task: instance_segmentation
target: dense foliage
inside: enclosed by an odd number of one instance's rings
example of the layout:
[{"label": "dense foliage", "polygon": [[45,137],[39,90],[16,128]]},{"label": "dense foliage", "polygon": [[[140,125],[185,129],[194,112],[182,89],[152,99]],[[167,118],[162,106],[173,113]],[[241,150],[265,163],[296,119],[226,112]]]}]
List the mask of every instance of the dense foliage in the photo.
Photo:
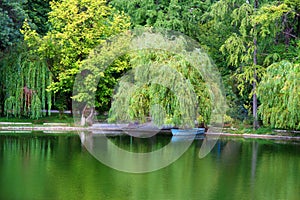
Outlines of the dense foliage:
[{"label": "dense foliage", "polygon": [[23,7],[22,1],[18,0],[3,0],[1,1],[0,2],[0,28],[1,26],[0,35],[0,50],[2,51],[6,49],[8,47],[13,45],[14,43],[21,42],[21,34],[19,30],[21,28],[23,20],[27,17],[27,15]]},{"label": "dense foliage", "polygon": [[[295,103],[299,98],[299,92],[296,86],[298,82],[291,79],[298,77],[300,58],[300,2],[296,0],[285,0],[281,1],[271,0],[207,0],[203,1],[193,0],[134,0],[130,1],[122,0],[99,1],[85,0],[63,0],[59,1],[43,0],[1,0],[0,5],[0,60],[0,114],[39,117],[37,110],[51,108],[50,98],[54,100],[54,108],[61,109],[70,108],[74,79],[85,60],[94,48],[102,44],[108,38],[131,28],[145,26],[179,31],[197,41],[209,54],[214,61],[222,75],[229,107],[227,114],[236,120],[252,120],[255,129],[260,125],[272,126],[276,128],[299,129],[299,104]],[[96,100],[94,106],[100,112],[109,111],[114,88],[122,74],[140,64],[135,61],[151,63],[157,63],[156,59],[175,67],[183,63],[174,55],[155,52],[148,52],[143,54],[125,54],[112,61],[102,74],[96,89]],[[155,86],[145,85],[145,88],[137,91],[132,97],[131,112],[133,118],[139,118],[142,113],[148,115],[152,100],[151,91],[163,95],[154,100],[165,105],[175,97],[171,92]],[[39,91],[33,100],[38,102],[35,110],[25,109],[25,102],[17,104],[21,89],[26,86],[30,90]],[[53,80],[49,84],[50,76],[46,68],[51,71]],[[134,107],[140,103],[144,105],[142,109]],[[25,75],[28,71],[39,73]],[[147,97],[138,99],[143,94]],[[89,97],[81,96],[81,100]],[[171,113],[176,111],[174,106]],[[55,94],[50,97],[50,93]]]},{"label": "dense foliage", "polygon": [[269,125],[273,128],[300,129],[300,111],[299,113],[300,105],[300,65],[291,63],[287,61],[281,61],[280,63],[275,63],[268,67],[266,74],[263,78],[261,82],[258,90],[261,102],[260,108],[260,112],[264,124]]},{"label": "dense foliage", "polygon": [[5,98],[3,110],[6,116],[15,116],[13,117],[27,116],[31,118],[38,118],[46,115],[46,110],[50,111],[52,103],[51,93],[45,90],[51,84],[52,77],[46,65],[45,61],[39,59],[39,58],[28,55],[23,52],[23,49],[18,49],[19,53],[20,54],[16,54],[16,51],[10,54],[4,59],[1,60],[0,65],[0,77],[3,82],[1,83],[5,86],[3,89],[2,94]]}]

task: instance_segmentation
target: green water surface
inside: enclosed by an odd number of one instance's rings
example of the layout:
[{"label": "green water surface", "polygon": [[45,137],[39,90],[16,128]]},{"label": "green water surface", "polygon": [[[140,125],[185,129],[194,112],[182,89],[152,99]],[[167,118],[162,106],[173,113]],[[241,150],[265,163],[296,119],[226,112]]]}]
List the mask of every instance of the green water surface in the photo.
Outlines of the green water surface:
[{"label": "green water surface", "polygon": [[[203,138],[196,139],[186,152],[175,162],[164,168],[157,171],[140,174],[136,174],[121,172],[106,166],[93,157],[82,144],[78,135],[50,135],[32,133],[28,134],[0,134],[0,200],[41,200],[45,199],[80,200],[90,199],[117,200],[129,199],[140,200],[148,199],[159,200],[170,199],[174,200],[201,199],[233,200],[248,199],[279,199],[298,200],[300,196],[300,143],[279,141],[223,138],[218,140],[212,151],[203,159],[199,159],[198,154]],[[158,136],[147,139],[134,139],[127,136],[109,137],[114,144],[131,151],[149,151],[163,147],[171,141],[171,136]]]}]

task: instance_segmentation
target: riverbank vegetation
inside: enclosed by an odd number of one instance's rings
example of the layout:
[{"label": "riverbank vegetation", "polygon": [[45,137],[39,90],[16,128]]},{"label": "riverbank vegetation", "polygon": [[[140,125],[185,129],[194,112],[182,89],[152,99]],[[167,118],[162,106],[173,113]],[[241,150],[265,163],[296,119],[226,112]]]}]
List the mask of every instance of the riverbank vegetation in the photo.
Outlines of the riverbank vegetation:
[{"label": "riverbank vegetation", "polygon": [[23,117],[17,118],[19,117],[14,118],[0,117],[0,121],[2,122],[21,123],[32,123],[33,125],[37,125],[45,123],[66,123],[70,125],[74,124],[74,122],[73,118],[71,114],[63,114],[61,117],[60,115],[56,113],[52,113],[51,115],[46,116],[36,119],[32,119],[28,117]]},{"label": "riverbank vegetation", "polygon": [[[125,0],[60,0],[2,0],[0,4],[1,13],[0,20],[0,116],[7,118],[28,118],[37,120],[49,116],[52,108],[62,111],[72,109],[73,86],[75,77],[94,49],[104,44],[112,37],[132,29],[142,27],[162,28],[181,32],[196,41],[211,57],[221,74],[228,106],[225,122],[227,126],[250,125],[256,129],[260,127],[295,130],[300,130],[300,2],[296,0],[284,0],[280,1],[268,0],[183,0],[133,0],[129,1]],[[105,113],[115,111],[121,104],[111,104],[115,88],[121,77],[128,71],[142,64],[162,62],[171,65],[180,70],[184,63],[177,57],[167,52],[151,52],[147,55],[143,52],[121,55],[102,73],[96,88],[95,104],[82,107],[82,113]],[[133,95],[130,108],[132,122],[148,115],[153,102],[158,101],[165,106],[170,104],[170,111],[164,120],[176,123],[181,116],[172,92],[156,85],[146,85]],[[200,90],[203,79],[199,76],[193,84],[199,88],[196,92],[201,103],[198,115],[198,122],[208,123],[211,110],[205,90]],[[157,99],[150,97],[157,93],[162,94]],[[193,77],[192,73],[184,76],[188,78]],[[206,101],[208,109],[203,109]]]}]

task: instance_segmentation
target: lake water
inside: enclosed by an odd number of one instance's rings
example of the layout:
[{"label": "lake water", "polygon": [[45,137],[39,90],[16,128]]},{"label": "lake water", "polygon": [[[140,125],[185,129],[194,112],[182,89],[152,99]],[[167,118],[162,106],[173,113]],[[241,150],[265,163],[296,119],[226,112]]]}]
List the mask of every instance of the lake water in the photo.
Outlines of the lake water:
[{"label": "lake water", "polygon": [[[0,200],[9,200],[60,199],[64,200],[89,199],[118,200],[127,199],[142,200],[146,199],[161,200],[168,199],[172,200],[201,199],[233,200],[248,199],[281,199],[298,200],[300,196],[300,142],[291,142],[234,138],[227,138],[219,139],[213,149],[205,158],[199,159],[198,155],[203,139],[201,138],[196,139],[183,155],[173,163],[166,167],[153,172],[137,174],[121,172],[106,166],[93,157],[82,144],[78,135],[48,135],[39,133],[17,134],[1,133],[0,138]],[[116,136],[109,139],[116,145],[126,150],[138,152],[146,152],[161,148],[171,142],[171,136],[158,136],[147,139],[132,138],[128,136]]]}]

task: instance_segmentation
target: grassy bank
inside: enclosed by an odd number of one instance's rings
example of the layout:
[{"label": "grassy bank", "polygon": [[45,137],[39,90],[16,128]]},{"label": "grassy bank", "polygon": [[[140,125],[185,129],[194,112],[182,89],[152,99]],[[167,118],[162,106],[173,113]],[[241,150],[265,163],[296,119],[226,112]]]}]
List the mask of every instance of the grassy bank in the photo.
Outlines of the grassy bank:
[{"label": "grassy bank", "polygon": [[284,130],[274,129],[270,127],[261,127],[255,130],[252,127],[248,127],[240,126],[236,128],[226,128],[222,131],[225,133],[238,134],[250,134],[267,135],[274,135],[291,136],[300,136],[300,131],[290,130]]},{"label": "grassy bank", "polygon": [[72,124],[74,123],[73,116],[70,114],[63,114],[61,117],[58,113],[54,113],[50,116],[42,117],[38,119],[32,119],[24,117],[16,118],[4,117],[0,117],[0,122],[26,122],[35,124],[52,123],[65,123]]}]

